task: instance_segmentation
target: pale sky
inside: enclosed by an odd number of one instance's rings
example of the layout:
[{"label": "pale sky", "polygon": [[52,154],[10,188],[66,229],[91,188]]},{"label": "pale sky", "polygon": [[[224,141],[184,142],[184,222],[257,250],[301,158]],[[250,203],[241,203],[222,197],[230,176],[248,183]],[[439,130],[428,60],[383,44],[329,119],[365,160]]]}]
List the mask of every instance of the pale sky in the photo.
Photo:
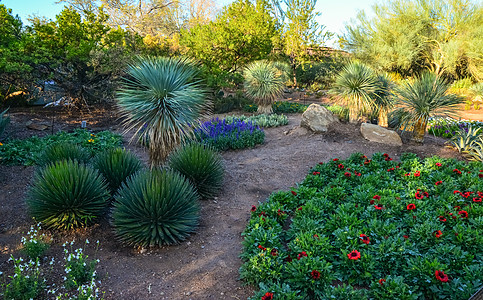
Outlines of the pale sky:
[{"label": "pale sky", "polygon": [[[345,24],[352,18],[354,18],[359,10],[364,10],[368,13],[371,9],[371,7],[377,0],[317,0],[316,10],[322,13],[318,20],[318,23],[325,25],[327,30],[338,34],[342,34]],[[27,17],[31,15],[45,16],[52,19],[62,10],[63,6],[62,4],[55,4],[56,0],[0,0],[0,3],[5,5],[13,10],[13,15],[18,14],[24,23],[27,23]],[[231,0],[218,0],[221,8],[222,3],[229,3]]]}]

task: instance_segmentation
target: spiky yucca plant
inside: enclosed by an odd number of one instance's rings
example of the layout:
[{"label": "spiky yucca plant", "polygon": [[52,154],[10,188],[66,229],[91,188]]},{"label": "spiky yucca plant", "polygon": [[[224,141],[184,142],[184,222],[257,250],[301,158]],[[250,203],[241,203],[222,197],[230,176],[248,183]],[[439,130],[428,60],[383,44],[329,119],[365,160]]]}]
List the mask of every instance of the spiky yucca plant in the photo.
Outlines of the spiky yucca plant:
[{"label": "spiky yucca plant", "polygon": [[162,57],[140,57],[135,64],[129,65],[123,87],[117,93],[118,104],[125,119],[126,130],[133,130],[140,135],[144,142],[149,141],[149,156],[151,166],[162,165],[170,151],[187,138],[192,137],[192,125],[200,118],[207,117],[209,104],[206,99],[206,91],[201,85],[200,81],[196,79],[198,72],[196,66],[188,59]]},{"label": "spiky yucca plant", "polygon": [[392,81],[389,74],[385,73],[384,74],[376,76],[377,80],[377,87],[375,92],[374,103],[374,107],[378,114],[378,125],[384,127],[388,127],[388,114],[394,106],[395,102],[393,91],[395,85]]},{"label": "spiky yucca plant", "polygon": [[121,187],[115,197],[114,208],[112,216],[112,222],[117,236],[121,242],[129,245],[146,247],[175,244],[183,240],[193,232],[198,224],[199,214],[199,199],[195,189],[184,176],[172,170],[160,170],[155,168],[151,171],[142,171],[129,178]]},{"label": "spiky yucca plant", "polygon": [[261,114],[272,114],[272,104],[275,99],[281,95],[285,86],[284,84],[287,79],[286,70],[285,66],[280,63],[273,63],[265,61],[255,61],[247,66],[244,71],[244,85],[247,97],[253,100],[258,106],[257,112]]},{"label": "spiky yucca plant", "polygon": [[64,160],[50,164],[38,171],[28,194],[27,202],[31,215],[45,226],[50,228],[66,230],[86,226],[92,224],[103,212],[110,196],[108,191],[107,186],[99,172],[83,164],[70,160]]},{"label": "spiky yucca plant", "polygon": [[462,97],[448,92],[450,85],[442,78],[435,74],[427,72],[422,74],[419,78],[405,83],[397,89],[398,111],[395,113],[400,115],[399,124],[403,129],[412,128],[413,132],[413,140],[419,143],[423,143],[425,132],[429,118],[434,117],[455,117],[458,104],[462,103],[463,99]]},{"label": "spiky yucca plant", "polygon": [[76,160],[82,163],[86,163],[90,160],[90,155],[85,149],[78,145],[70,143],[56,143],[48,146],[44,150],[39,156],[37,160],[37,165],[42,166],[59,161],[64,160]]},{"label": "spiky yucca plant", "polygon": [[123,182],[129,177],[143,168],[142,164],[138,157],[131,152],[120,148],[113,149],[110,149],[104,152],[99,153],[95,158],[92,166],[99,171],[107,181],[112,195],[114,195]]},{"label": "spiky yucca plant", "polygon": [[374,107],[374,100],[379,85],[378,80],[371,68],[359,62],[351,62],[343,68],[341,72],[337,76],[331,93],[340,99],[349,109],[349,123],[356,123],[361,112],[369,110]]},{"label": "spiky yucca plant", "polygon": [[221,156],[208,146],[197,143],[192,143],[181,147],[171,153],[168,160],[168,163],[170,167],[184,175],[195,187],[200,197],[204,199],[210,199],[217,195],[222,186],[224,171]]}]

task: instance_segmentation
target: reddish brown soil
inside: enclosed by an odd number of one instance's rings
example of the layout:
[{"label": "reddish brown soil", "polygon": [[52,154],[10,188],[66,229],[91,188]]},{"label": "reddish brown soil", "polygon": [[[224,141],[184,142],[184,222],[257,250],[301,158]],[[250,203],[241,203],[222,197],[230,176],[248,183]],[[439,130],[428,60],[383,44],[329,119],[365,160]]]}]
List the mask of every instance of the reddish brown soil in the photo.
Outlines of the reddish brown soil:
[{"label": "reddish brown soil", "polygon": [[[301,115],[289,115],[289,125],[277,128],[267,129],[265,143],[252,149],[224,152],[223,157],[226,168],[224,186],[217,199],[203,202],[200,225],[195,234],[179,245],[147,250],[134,249],[122,246],[116,241],[106,219],[100,225],[70,233],[47,233],[52,236],[53,246],[47,254],[49,260],[52,256],[60,260],[62,256],[61,243],[75,239],[80,247],[86,238],[92,241],[100,240],[100,248],[96,251],[93,243],[89,244],[87,251],[91,256],[101,259],[97,269],[102,281],[101,287],[107,299],[245,299],[253,293],[252,287],[247,287],[239,280],[238,270],[242,263],[238,256],[241,251],[242,233],[249,217],[251,206],[265,200],[272,191],[289,188],[302,180],[310,168],[319,162],[325,162],[335,157],[345,158],[355,151],[370,155],[375,152],[386,152],[396,159],[404,152],[414,152],[424,157],[434,155],[460,158],[459,153],[444,147],[444,139],[427,136],[424,145],[406,144],[400,148],[367,141],[361,137],[358,125],[340,124],[332,127],[327,134],[312,134],[298,128]],[[19,255],[20,239],[32,222],[27,213],[24,199],[34,168],[30,167],[0,165],[0,271],[7,272],[13,267],[7,261],[10,255]],[[48,121],[53,113],[45,113],[38,109],[30,112],[12,110],[11,136],[24,137],[37,133],[25,128],[25,122],[32,117]],[[91,111],[88,124],[98,123],[97,129],[120,130],[112,110]],[[76,115],[61,117],[57,115],[54,130],[78,127],[80,120]],[[145,159],[146,155],[140,147],[128,146]]]}]

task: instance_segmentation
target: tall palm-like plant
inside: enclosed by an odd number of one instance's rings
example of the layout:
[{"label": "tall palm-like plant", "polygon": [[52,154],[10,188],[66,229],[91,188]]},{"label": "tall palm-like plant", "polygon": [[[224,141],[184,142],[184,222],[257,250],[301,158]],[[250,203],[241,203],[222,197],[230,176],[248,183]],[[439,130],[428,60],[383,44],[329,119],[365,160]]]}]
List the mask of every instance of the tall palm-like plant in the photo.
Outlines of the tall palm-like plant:
[{"label": "tall palm-like plant", "polygon": [[261,114],[268,114],[272,113],[272,104],[275,99],[281,95],[285,86],[284,84],[287,79],[286,68],[282,63],[272,63],[264,61],[255,61],[247,66],[244,71],[244,79],[245,77],[244,85],[247,97],[248,97],[257,103],[258,107],[257,112]]},{"label": "tall palm-like plant", "polygon": [[168,154],[179,144],[187,138],[192,136],[192,126],[199,118],[206,117],[208,112],[208,103],[206,99],[206,93],[196,76],[198,72],[196,67],[192,61],[179,58],[153,57],[141,57],[133,64],[129,66],[123,87],[118,91],[117,96],[119,106],[125,119],[126,130],[135,130],[136,135],[140,135],[143,141],[149,145],[149,155],[151,166],[160,165],[165,161]]},{"label": "tall palm-like plant", "polygon": [[429,118],[434,117],[450,117],[455,116],[457,105],[461,103],[464,99],[460,96],[447,92],[451,85],[436,74],[427,72],[422,74],[418,79],[404,83],[397,91],[397,98],[399,107],[394,113],[400,116],[398,125],[404,129],[408,128],[412,128],[413,132],[413,140],[420,143],[424,142],[424,136]]},{"label": "tall palm-like plant", "polygon": [[334,87],[331,92],[341,99],[344,104],[348,106],[349,112],[349,123],[356,123],[361,112],[366,111],[374,107],[374,102],[375,94],[378,88],[378,81],[372,69],[369,67],[359,62],[351,62],[343,68],[343,69],[336,77]]},{"label": "tall palm-like plant", "polygon": [[378,125],[384,127],[388,127],[388,114],[395,104],[393,90],[395,86],[390,77],[387,73],[376,76],[378,84],[376,91],[375,90],[374,104],[378,114]]}]

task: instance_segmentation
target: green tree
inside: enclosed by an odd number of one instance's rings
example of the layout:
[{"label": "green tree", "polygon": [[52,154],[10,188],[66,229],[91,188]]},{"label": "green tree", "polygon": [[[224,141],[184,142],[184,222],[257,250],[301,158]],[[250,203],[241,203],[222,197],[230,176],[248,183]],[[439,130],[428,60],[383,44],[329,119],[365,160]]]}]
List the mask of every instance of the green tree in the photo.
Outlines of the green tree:
[{"label": "green tree", "polygon": [[353,24],[346,27],[345,44],[358,58],[373,65],[376,69],[394,72],[409,76],[417,75],[427,69],[439,75],[454,78],[462,78],[471,74],[476,78],[480,78],[483,73],[483,53],[481,33],[483,29],[483,4],[467,0],[392,0],[373,5],[374,17],[370,18],[363,12],[358,15],[357,19]]}]

